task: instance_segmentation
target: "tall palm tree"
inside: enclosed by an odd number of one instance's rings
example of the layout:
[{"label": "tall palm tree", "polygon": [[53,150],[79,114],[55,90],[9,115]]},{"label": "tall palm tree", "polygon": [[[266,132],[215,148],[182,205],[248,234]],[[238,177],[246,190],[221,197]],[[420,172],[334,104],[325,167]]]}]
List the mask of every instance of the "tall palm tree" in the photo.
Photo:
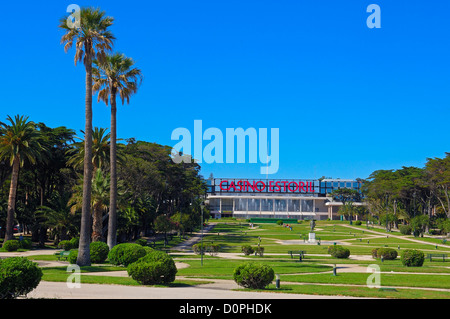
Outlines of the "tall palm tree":
[{"label": "tall palm tree", "polygon": [[13,230],[15,211],[16,194],[20,167],[24,165],[25,159],[34,164],[39,157],[40,153],[43,149],[39,141],[39,131],[36,130],[35,123],[28,121],[28,117],[16,115],[13,120],[10,116],[6,117],[10,124],[0,122],[0,160],[8,160],[12,168],[10,188],[8,202],[5,241],[13,239]]},{"label": "tall palm tree", "polygon": [[[99,128],[95,127],[92,131],[91,135],[92,137],[92,157],[93,173],[98,169],[102,169],[109,163],[110,159],[110,133],[107,133],[107,128]],[[84,166],[85,150],[85,145],[84,140],[81,140],[73,144],[74,147],[67,152],[70,157],[66,164],[73,166],[76,169],[80,168]]]},{"label": "tall palm tree", "polygon": [[116,116],[117,112],[116,103],[116,97],[118,93],[123,105],[125,101],[129,104],[130,97],[137,92],[138,88],[142,81],[142,73],[140,69],[133,67],[135,63],[132,58],[126,57],[124,54],[116,53],[112,55],[108,55],[105,59],[94,61],[93,76],[94,83],[93,90],[98,93],[98,101],[102,100],[107,106],[110,101],[111,107],[111,137],[110,160],[110,174],[111,178],[110,201],[110,208],[108,224],[108,232],[107,243],[110,249],[116,245],[117,239],[117,158],[117,133]]},{"label": "tall palm tree", "polygon": [[91,161],[92,157],[92,83],[92,63],[95,58],[101,61],[105,58],[106,52],[112,49],[114,37],[108,29],[113,23],[114,19],[105,15],[105,12],[99,9],[89,8],[82,8],[80,12],[80,27],[78,28],[69,25],[67,16],[61,19],[59,27],[65,32],[61,39],[61,43],[65,45],[64,48],[66,53],[75,43],[76,52],[75,55],[75,65],[83,59],[86,73],[85,118],[85,149],[83,195],[82,216],[80,234],[80,241],[77,259],[77,264],[80,266],[90,265],[90,214],[91,194],[93,170]]}]

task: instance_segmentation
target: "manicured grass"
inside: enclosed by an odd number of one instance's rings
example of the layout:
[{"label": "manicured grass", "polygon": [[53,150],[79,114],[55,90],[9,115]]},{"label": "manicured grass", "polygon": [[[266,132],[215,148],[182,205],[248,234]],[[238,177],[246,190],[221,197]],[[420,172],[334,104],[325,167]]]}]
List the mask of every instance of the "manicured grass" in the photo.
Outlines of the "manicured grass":
[{"label": "manicured grass", "polygon": [[[232,279],[233,273],[235,268],[247,260],[235,260],[219,259],[217,260],[212,260],[204,261],[202,267],[200,261],[196,260],[188,260],[183,262],[190,264],[190,267],[178,270],[177,275],[184,276],[204,278],[227,279]],[[306,262],[302,263],[289,260],[277,261],[259,259],[261,260],[251,260],[254,262],[259,263],[263,263],[272,267],[275,273],[300,273],[321,272],[332,271],[332,266],[321,265]]]},{"label": "manicured grass", "polygon": [[[100,272],[109,271],[126,270],[126,268],[120,267],[111,267],[107,266],[97,267],[90,266],[88,267],[81,267],[81,284],[112,284],[117,285],[142,286],[130,277],[103,276],[87,275],[83,275],[83,273],[92,272]],[[45,281],[62,282],[66,282],[71,273],[67,271],[67,267],[42,267],[43,275],[42,280]],[[186,279],[187,280],[176,280],[172,283],[168,285],[156,285],[159,287],[174,287],[198,285],[208,283],[205,281],[198,281]]]},{"label": "manicured grass", "polygon": [[[385,274],[380,274],[381,286],[417,287],[432,288],[440,288],[449,289],[450,285],[450,275],[418,274],[397,274],[399,273]],[[319,274],[297,275],[284,275],[282,278],[283,281],[295,282],[312,283],[337,284],[367,285],[368,274],[364,273],[339,273],[338,269],[338,275],[334,276],[330,274]]]},{"label": "manicured grass", "polygon": [[[292,293],[296,294],[319,295],[342,296],[366,298],[388,298],[411,299],[450,299],[450,292],[435,291],[427,290],[401,289],[396,289],[396,291],[381,291],[375,288],[348,286],[312,285],[308,284],[296,285],[291,285],[282,283],[280,289],[276,289],[275,285],[269,285],[268,289],[262,290],[251,290],[254,291],[273,293]],[[244,290],[249,292],[249,289]]]}]

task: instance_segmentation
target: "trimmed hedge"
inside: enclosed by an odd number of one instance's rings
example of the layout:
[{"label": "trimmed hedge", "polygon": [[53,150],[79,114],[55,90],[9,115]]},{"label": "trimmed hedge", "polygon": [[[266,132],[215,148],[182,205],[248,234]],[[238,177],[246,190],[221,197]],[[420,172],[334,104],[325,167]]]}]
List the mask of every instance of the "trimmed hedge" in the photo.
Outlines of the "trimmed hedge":
[{"label": "trimmed hedge", "polygon": [[14,299],[20,296],[27,294],[37,287],[41,280],[43,274],[41,269],[38,267],[37,263],[31,261],[24,257],[13,257],[0,260],[0,299]]},{"label": "trimmed hedge", "polygon": [[263,289],[273,281],[275,275],[273,270],[270,266],[263,264],[259,264],[251,262],[247,262],[238,266],[234,271],[233,278],[238,285],[246,288],[259,289]]},{"label": "trimmed hedge", "polygon": [[115,265],[122,265],[127,266],[132,263],[136,262],[139,258],[143,257],[147,254],[147,250],[142,246],[138,244],[132,243],[123,243],[115,246],[109,251],[108,256],[109,262]]},{"label": "trimmed hedge", "polygon": [[97,241],[99,242],[92,242],[90,245],[90,254],[91,262],[94,263],[104,263],[108,257],[109,249],[108,245],[104,242],[103,242]]},{"label": "trimmed hedge", "polygon": [[177,270],[175,263],[172,258],[166,253],[160,251],[152,250],[146,255],[135,262],[128,265],[127,271],[130,276],[139,283],[145,285],[164,284],[168,284],[174,281],[176,276]]},{"label": "trimmed hedge", "polygon": [[347,258],[350,256],[350,250],[347,248],[343,247],[339,245],[328,246],[328,253],[333,257],[342,259]]},{"label": "trimmed hedge", "polygon": [[418,250],[405,250],[401,256],[401,260],[403,265],[409,267],[420,267],[424,264],[425,257],[423,252]]},{"label": "trimmed hedge", "polygon": [[395,249],[389,248],[379,248],[378,250],[377,248],[377,253],[376,257],[379,258],[383,257],[384,260],[394,260],[397,258],[398,254],[398,253]]},{"label": "trimmed hedge", "polygon": [[399,225],[399,229],[401,234],[406,235],[410,235],[412,231],[412,229],[410,225]]},{"label": "trimmed hedge", "polygon": [[[90,257],[91,263],[104,263],[106,260],[108,256],[109,248],[107,244],[103,242],[94,242],[90,243]],[[76,264],[77,260],[78,253],[78,249],[71,249],[68,258],[68,262],[71,264]]]},{"label": "trimmed hedge", "polygon": [[249,245],[245,245],[241,247],[241,251],[247,256],[252,254],[254,253],[254,249]]},{"label": "trimmed hedge", "polygon": [[16,251],[20,248],[20,243],[19,241],[15,239],[11,239],[6,241],[3,246],[4,249],[9,252]]}]

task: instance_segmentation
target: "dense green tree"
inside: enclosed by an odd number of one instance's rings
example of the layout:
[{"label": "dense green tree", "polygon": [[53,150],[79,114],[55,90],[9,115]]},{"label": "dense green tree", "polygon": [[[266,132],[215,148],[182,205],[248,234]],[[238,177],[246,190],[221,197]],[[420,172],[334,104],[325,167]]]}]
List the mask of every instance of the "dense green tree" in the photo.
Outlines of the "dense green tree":
[{"label": "dense green tree", "polygon": [[12,168],[8,205],[5,241],[13,239],[13,230],[15,214],[16,201],[16,197],[19,175],[19,170],[24,164],[26,160],[33,164],[39,159],[43,148],[40,143],[40,136],[33,122],[29,121],[27,117],[16,115],[13,120],[10,116],[6,117],[9,123],[0,123],[0,159],[4,159],[8,160]]}]

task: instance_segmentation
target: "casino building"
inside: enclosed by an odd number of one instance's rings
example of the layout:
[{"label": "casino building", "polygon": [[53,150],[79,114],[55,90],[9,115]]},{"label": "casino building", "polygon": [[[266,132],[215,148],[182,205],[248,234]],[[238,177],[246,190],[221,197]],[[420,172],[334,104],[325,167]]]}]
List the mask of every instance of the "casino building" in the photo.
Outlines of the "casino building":
[{"label": "casino building", "polygon": [[251,179],[221,178],[212,178],[207,180],[208,184],[207,200],[210,208],[211,217],[218,219],[224,217],[249,218],[263,218],[294,219],[298,220],[309,219],[321,220],[329,218],[335,220],[340,218],[337,213],[342,203],[333,201],[329,194],[335,189],[346,188],[360,190],[362,183],[354,180],[336,179],[308,180]]}]

